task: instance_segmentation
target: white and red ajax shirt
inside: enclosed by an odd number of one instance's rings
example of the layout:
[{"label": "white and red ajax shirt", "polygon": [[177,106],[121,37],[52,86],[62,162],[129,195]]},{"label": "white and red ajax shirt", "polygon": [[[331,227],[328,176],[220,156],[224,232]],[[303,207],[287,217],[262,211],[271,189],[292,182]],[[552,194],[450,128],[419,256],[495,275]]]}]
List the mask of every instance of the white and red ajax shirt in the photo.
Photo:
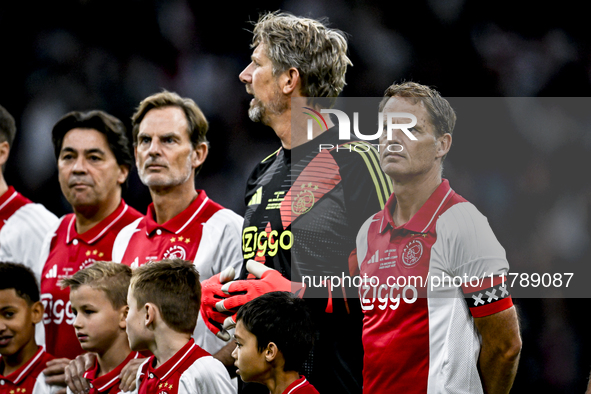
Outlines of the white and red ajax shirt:
[{"label": "white and red ajax shirt", "polygon": [[[95,361],[94,366],[85,372],[83,376],[89,380],[90,389],[89,389],[88,394],[106,394],[108,393],[117,394],[122,392],[119,387],[121,380],[120,376],[123,368],[133,359],[142,358],[140,353],[132,351],[128,355],[123,362],[110,372],[98,377],[100,370],[97,358]],[[71,394],[73,393],[68,386],[67,389],[67,393]]]},{"label": "white and red ajax shirt", "polygon": [[[33,357],[24,364],[21,368],[6,376],[0,373],[0,394],[48,394],[56,392],[59,388],[58,387],[50,386],[45,382],[45,377],[42,372],[46,368],[46,363],[54,358],[54,357],[47,353],[43,347],[39,346],[37,351]],[[4,363],[0,355],[0,371],[4,370]]]},{"label": "white and red ajax shirt", "polygon": [[57,358],[65,357],[71,359],[84,352],[81,348],[72,325],[75,319],[69,299],[69,288],[61,289],[58,281],[73,274],[97,261],[110,261],[112,257],[113,244],[116,236],[121,229],[143,215],[122,201],[118,208],[106,218],[89,230],[81,234],[77,233],[75,223],[75,214],[65,215],[60,222],[56,231],[48,234],[44,242],[41,258],[45,262],[41,277],[41,299],[45,308],[43,320],[45,331],[45,343],[47,350]]},{"label": "white and red ajax shirt", "polygon": [[446,179],[408,223],[397,227],[392,219],[396,200],[393,194],[384,209],[367,220],[359,232],[357,240],[357,255],[362,283],[359,292],[364,313],[363,330],[364,362],[363,375],[363,393],[393,392],[416,393],[462,393],[471,394],[483,392],[477,366],[480,349],[480,339],[472,318],[487,316],[504,310],[514,305],[503,280],[509,268],[504,250],[495,237],[486,218],[472,205],[452,190]]},{"label": "white and red ajax shirt", "polygon": [[[188,207],[172,219],[163,224],[158,224],[155,220],[154,204],[150,204],[146,215],[123,229],[118,236],[113,247],[113,260],[135,268],[149,262],[175,258],[193,261],[200,275],[200,281],[205,280],[230,266],[234,267],[237,275],[242,265],[241,236],[243,219],[232,211],[209,199],[203,190],[198,190],[198,195]],[[194,334],[197,344],[213,354],[227,344],[208,330],[200,314]]]},{"label": "white and red ajax shirt", "polygon": [[235,394],[236,390],[232,384],[227,371],[221,362],[213,357],[207,352],[201,348],[192,339],[173,356],[159,367],[155,367],[157,361],[154,355],[141,365],[138,371],[136,388],[133,393],[146,394]]},{"label": "white and red ajax shirt", "polygon": [[0,196],[0,261],[7,262],[20,263],[30,268],[34,273],[39,282],[43,266],[39,262],[39,256],[44,238],[55,226],[58,220],[56,216],[40,204],[33,203],[10,186],[6,192]]},{"label": "white and red ajax shirt", "polygon": [[301,377],[288,386],[284,391],[283,394],[319,394],[319,393],[312,384],[311,385],[303,375]]}]

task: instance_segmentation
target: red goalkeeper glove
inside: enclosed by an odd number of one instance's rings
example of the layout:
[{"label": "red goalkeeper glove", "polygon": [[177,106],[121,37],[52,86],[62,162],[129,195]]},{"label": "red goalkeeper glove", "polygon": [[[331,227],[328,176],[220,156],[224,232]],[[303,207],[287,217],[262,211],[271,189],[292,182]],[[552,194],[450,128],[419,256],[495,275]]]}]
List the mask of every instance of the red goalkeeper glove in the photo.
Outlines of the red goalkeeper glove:
[{"label": "red goalkeeper glove", "polygon": [[[221,314],[231,312],[235,312],[243,305],[257,297],[264,294],[275,291],[285,291],[295,293],[300,299],[303,295],[305,288],[301,283],[296,282],[292,282],[285,278],[277,271],[253,260],[249,260],[246,265],[247,271],[254,275],[257,279],[253,279],[234,281],[222,285],[221,290],[226,296],[215,304],[216,310]],[[224,319],[223,326],[223,330],[228,330],[232,328],[236,325],[236,313]]]},{"label": "red goalkeeper glove", "polygon": [[201,282],[202,293],[200,313],[207,327],[220,338],[226,341],[230,340],[230,334],[223,329],[224,320],[230,315],[227,313],[221,313],[216,310],[216,305],[220,300],[229,296],[221,290],[224,284],[234,279],[235,273],[233,267],[228,267],[220,273],[213,276],[206,280]]}]

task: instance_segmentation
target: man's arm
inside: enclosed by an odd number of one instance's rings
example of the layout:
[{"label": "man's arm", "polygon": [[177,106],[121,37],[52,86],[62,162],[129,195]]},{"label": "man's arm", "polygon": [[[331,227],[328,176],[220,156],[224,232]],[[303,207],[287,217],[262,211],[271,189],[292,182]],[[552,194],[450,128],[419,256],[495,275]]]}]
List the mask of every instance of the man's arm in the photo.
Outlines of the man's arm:
[{"label": "man's arm", "polygon": [[509,393],[513,383],[516,373],[522,344],[519,329],[517,314],[514,305],[512,307],[503,311],[484,317],[474,319],[475,324],[482,337],[482,344],[479,359],[479,369],[485,393],[490,394],[504,393]]}]

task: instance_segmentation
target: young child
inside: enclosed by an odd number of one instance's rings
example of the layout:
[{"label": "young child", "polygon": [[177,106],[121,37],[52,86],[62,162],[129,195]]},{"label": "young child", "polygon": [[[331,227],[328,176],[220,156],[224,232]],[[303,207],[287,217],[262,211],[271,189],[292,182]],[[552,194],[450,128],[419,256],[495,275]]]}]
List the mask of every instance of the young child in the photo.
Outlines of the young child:
[{"label": "young child", "polygon": [[[76,316],[73,324],[78,339],[82,348],[87,351],[96,353],[97,357],[94,366],[85,372],[84,377],[90,381],[90,389],[89,394],[108,393],[119,393],[119,389],[121,369],[131,360],[140,357],[139,353],[131,351],[126,332],[127,296],[131,275],[131,269],[125,265],[109,262],[97,262],[90,266],[61,281],[62,288],[70,287],[70,299],[72,310]],[[68,387],[68,393],[72,392]]]},{"label": "young child", "polygon": [[192,263],[188,261],[175,259],[146,264],[133,271],[128,297],[129,310],[127,320],[127,331],[130,345],[133,350],[149,350],[153,355],[138,370],[136,392],[143,394],[228,393],[236,393],[224,365],[198,346],[191,337],[194,330],[199,312],[201,297],[201,287],[198,273]]},{"label": "young child", "polygon": [[298,371],[313,346],[314,334],[312,321],[304,300],[298,298],[288,292],[272,292],[263,295],[249,302],[240,308],[237,314],[237,323],[235,333],[235,340],[237,345],[232,355],[236,359],[237,372],[244,381],[263,383],[269,390],[271,394],[318,394],[317,390]]},{"label": "young child", "polygon": [[54,359],[41,346],[37,346],[35,339],[35,324],[40,322],[43,318],[44,308],[40,300],[39,288],[34,275],[31,270],[22,265],[18,264],[0,262],[0,394],[31,394],[49,393],[58,389],[48,386],[42,373],[48,360]]}]

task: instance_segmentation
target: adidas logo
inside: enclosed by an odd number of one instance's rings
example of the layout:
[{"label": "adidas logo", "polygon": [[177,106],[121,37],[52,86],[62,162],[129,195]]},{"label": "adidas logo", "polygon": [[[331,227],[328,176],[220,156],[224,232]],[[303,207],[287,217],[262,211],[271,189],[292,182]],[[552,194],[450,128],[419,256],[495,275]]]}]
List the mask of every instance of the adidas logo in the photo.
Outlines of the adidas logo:
[{"label": "adidas logo", "polygon": [[57,278],[57,264],[54,264],[54,265],[48,272],[45,277],[48,279],[55,278]]},{"label": "adidas logo", "polygon": [[375,263],[379,261],[379,250],[376,250],[375,254],[374,254],[368,262],[367,264],[370,264]]},{"label": "adidas logo", "polygon": [[262,187],[263,186],[259,187],[251,199],[248,204],[248,206],[252,205],[259,204],[261,203],[262,195]]}]

